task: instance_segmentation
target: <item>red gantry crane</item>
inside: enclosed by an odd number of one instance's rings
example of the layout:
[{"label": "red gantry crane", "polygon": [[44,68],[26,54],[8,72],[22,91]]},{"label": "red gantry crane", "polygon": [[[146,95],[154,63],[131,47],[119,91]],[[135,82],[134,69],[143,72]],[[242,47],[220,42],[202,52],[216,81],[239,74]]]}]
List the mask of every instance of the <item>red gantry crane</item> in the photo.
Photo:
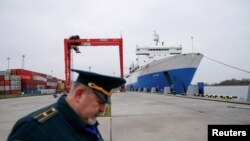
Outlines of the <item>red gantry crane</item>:
[{"label": "red gantry crane", "polygon": [[[64,44],[65,62],[65,77],[66,81],[65,82],[66,90],[68,91],[70,87],[71,83],[70,82],[71,75],[70,71],[71,61],[70,63],[71,57],[71,49],[73,49],[76,53],[80,53],[78,46],[119,46],[119,52],[120,66],[120,70],[121,78],[124,78],[123,58],[123,39],[121,38],[112,38],[94,39],[79,39],[81,38],[77,35],[73,36],[72,36],[68,39],[64,39]],[[121,88],[121,91],[125,91],[125,87],[123,85]]]}]

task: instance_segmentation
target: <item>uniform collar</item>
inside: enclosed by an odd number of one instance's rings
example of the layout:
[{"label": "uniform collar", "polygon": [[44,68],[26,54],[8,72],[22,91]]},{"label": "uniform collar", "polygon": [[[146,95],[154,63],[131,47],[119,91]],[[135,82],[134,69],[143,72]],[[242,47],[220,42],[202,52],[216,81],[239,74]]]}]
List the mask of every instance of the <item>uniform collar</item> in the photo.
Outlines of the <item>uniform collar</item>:
[{"label": "uniform collar", "polygon": [[[60,97],[58,101],[58,108],[62,114],[63,114],[66,119],[67,120],[68,120],[71,125],[78,128],[82,128],[90,126],[86,123],[87,122],[82,121],[79,117],[73,110],[69,105],[66,100],[65,98],[67,97],[64,95]],[[97,121],[96,124],[94,126],[100,125],[99,124]]]},{"label": "uniform collar", "polygon": [[57,103],[57,107],[60,113],[62,113],[65,118],[72,127],[77,131],[81,133],[84,132],[86,132],[96,137],[98,141],[99,140],[102,141],[103,139],[99,131],[98,130],[97,126],[99,125],[98,121],[94,124],[96,125],[90,125],[81,120],[79,117],[73,110],[69,105],[66,100],[66,96],[64,95],[59,98]]}]

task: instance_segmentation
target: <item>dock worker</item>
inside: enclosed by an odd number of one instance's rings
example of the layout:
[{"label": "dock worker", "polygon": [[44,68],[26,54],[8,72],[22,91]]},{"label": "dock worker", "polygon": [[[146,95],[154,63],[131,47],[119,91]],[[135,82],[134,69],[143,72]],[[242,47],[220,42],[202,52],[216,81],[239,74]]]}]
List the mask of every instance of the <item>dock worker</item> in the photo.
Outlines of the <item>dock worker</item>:
[{"label": "dock worker", "polygon": [[46,107],[33,112],[20,119],[17,121],[8,137],[7,141],[82,141],[102,141],[103,139],[98,129],[98,123],[97,119],[98,115],[104,112],[106,103],[111,104],[112,89],[116,88],[124,84],[126,82],[123,78],[109,76],[85,71],[72,69],[72,71],[79,74],[77,79],[71,87],[70,92],[66,95],[61,96],[56,103],[53,104]]}]

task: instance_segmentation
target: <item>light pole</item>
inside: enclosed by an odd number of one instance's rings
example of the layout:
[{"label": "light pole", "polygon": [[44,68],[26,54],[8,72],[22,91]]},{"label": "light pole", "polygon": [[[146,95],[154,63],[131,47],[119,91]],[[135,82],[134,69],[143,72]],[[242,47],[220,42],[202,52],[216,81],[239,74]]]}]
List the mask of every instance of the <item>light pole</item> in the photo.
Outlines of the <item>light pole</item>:
[{"label": "light pole", "polygon": [[8,70],[9,68],[9,62],[10,58],[8,56],[7,60],[8,64]]},{"label": "light pole", "polygon": [[25,59],[25,55],[22,55],[22,69],[24,69]]},{"label": "light pole", "polygon": [[192,44],[192,53],[194,53],[193,42],[193,36],[191,36]]},{"label": "light pole", "polygon": [[89,72],[91,72],[91,66],[89,66]]}]

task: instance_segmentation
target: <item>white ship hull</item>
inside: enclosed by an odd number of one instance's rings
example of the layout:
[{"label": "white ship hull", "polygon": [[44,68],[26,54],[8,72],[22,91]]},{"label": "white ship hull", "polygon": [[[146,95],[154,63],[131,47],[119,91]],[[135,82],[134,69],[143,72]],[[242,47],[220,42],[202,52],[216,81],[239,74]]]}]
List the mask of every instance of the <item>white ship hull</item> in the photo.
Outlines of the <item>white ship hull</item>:
[{"label": "white ship hull", "polygon": [[159,91],[163,91],[164,87],[171,87],[172,90],[178,93],[181,93],[186,92],[187,88],[190,84],[203,56],[202,54],[196,53],[192,53],[188,54],[182,54],[165,58],[152,62],[141,68],[140,68],[126,76],[125,77],[127,82],[126,85],[126,89],[134,89],[132,90],[139,89],[143,89],[147,88],[149,90],[153,87],[154,87]]}]

